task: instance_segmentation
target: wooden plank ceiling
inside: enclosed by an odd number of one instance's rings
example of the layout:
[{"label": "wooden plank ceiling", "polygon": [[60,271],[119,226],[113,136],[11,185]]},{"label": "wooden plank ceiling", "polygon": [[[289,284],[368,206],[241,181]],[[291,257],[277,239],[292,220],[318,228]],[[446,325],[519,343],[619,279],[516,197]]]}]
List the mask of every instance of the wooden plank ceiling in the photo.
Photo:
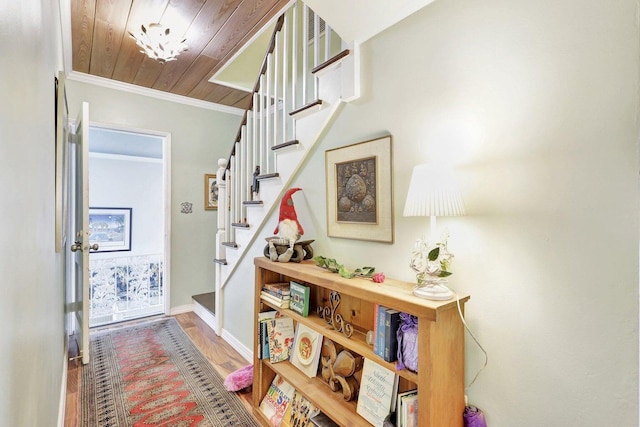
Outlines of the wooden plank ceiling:
[{"label": "wooden plank ceiling", "polygon": [[[250,103],[250,93],[212,83],[208,81],[241,47],[287,4],[289,0],[71,0],[72,44],[72,64],[75,71],[215,103],[244,109]],[[189,49],[178,56],[177,60],[162,64],[144,55],[129,34],[137,32],[141,26],[157,22],[170,27],[172,34],[183,34]]]}]

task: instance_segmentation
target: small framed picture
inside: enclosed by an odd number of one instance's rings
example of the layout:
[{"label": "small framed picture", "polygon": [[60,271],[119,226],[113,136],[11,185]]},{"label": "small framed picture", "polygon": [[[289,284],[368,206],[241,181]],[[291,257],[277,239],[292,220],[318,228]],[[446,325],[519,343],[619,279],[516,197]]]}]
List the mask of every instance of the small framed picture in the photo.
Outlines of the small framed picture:
[{"label": "small framed picture", "polygon": [[132,208],[89,207],[89,218],[90,244],[98,244],[98,250],[94,252],[106,252],[127,251],[131,251],[132,215]]},{"label": "small framed picture", "polygon": [[204,174],[204,202],[205,210],[217,210],[218,206],[218,187],[216,178],[216,174]]}]

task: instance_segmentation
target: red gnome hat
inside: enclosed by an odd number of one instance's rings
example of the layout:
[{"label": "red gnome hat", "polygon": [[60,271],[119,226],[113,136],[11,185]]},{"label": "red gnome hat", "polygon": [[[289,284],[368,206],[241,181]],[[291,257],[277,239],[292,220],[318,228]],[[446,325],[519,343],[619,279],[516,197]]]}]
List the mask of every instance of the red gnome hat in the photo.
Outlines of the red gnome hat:
[{"label": "red gnome hat", "polygon": [[301,225],[298,221],[293,201],[291,196],[296,192],[303,189],[299,188],[290,188],[284,195],[281,201],[279,217],[278,224],[274,230],[274,234],[278,234],[280,226],[283,222],[292,222],[297,225],[297,229],[300,235],[305,234]]}]

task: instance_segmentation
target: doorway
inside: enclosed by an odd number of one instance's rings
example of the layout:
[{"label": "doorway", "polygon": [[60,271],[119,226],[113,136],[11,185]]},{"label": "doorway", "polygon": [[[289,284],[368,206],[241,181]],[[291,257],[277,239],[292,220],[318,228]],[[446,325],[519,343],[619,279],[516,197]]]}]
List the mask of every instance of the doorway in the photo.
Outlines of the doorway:
[{"label": "doorway", "polygon": [[89,128],[89,218],[90,244],[99,246],[89,254],[89,327],[95,327],[165,313],[169,307],[168,242],[169,210],[168,158],[170,139],[169,135],[103,125],[91,124]]}]

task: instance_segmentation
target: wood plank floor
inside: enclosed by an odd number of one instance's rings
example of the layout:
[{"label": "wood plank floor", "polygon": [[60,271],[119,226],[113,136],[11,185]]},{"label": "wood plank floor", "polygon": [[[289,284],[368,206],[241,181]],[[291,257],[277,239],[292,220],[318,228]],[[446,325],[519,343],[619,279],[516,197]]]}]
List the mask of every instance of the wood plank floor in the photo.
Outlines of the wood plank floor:
[{"label": "wood plank floor", "polygon": [[[223,378],[232,372],[250,363],[241,356],[225,341],[216,335],[212,329],[193,312],[189,312],[174,316],[189,337],[202,353],[212,364]],[[65,427],[78,427],[80,423],[80,397],[82,364],[79,359],[69,360],[68,368],[67,389],[65,419]],[[250,414],[252,394],[248,389],[237,394]],[[70,357],[75,356],[76,351],[70,351]],[[70,349],[76,348],[75,344],[71,342]]]}]

